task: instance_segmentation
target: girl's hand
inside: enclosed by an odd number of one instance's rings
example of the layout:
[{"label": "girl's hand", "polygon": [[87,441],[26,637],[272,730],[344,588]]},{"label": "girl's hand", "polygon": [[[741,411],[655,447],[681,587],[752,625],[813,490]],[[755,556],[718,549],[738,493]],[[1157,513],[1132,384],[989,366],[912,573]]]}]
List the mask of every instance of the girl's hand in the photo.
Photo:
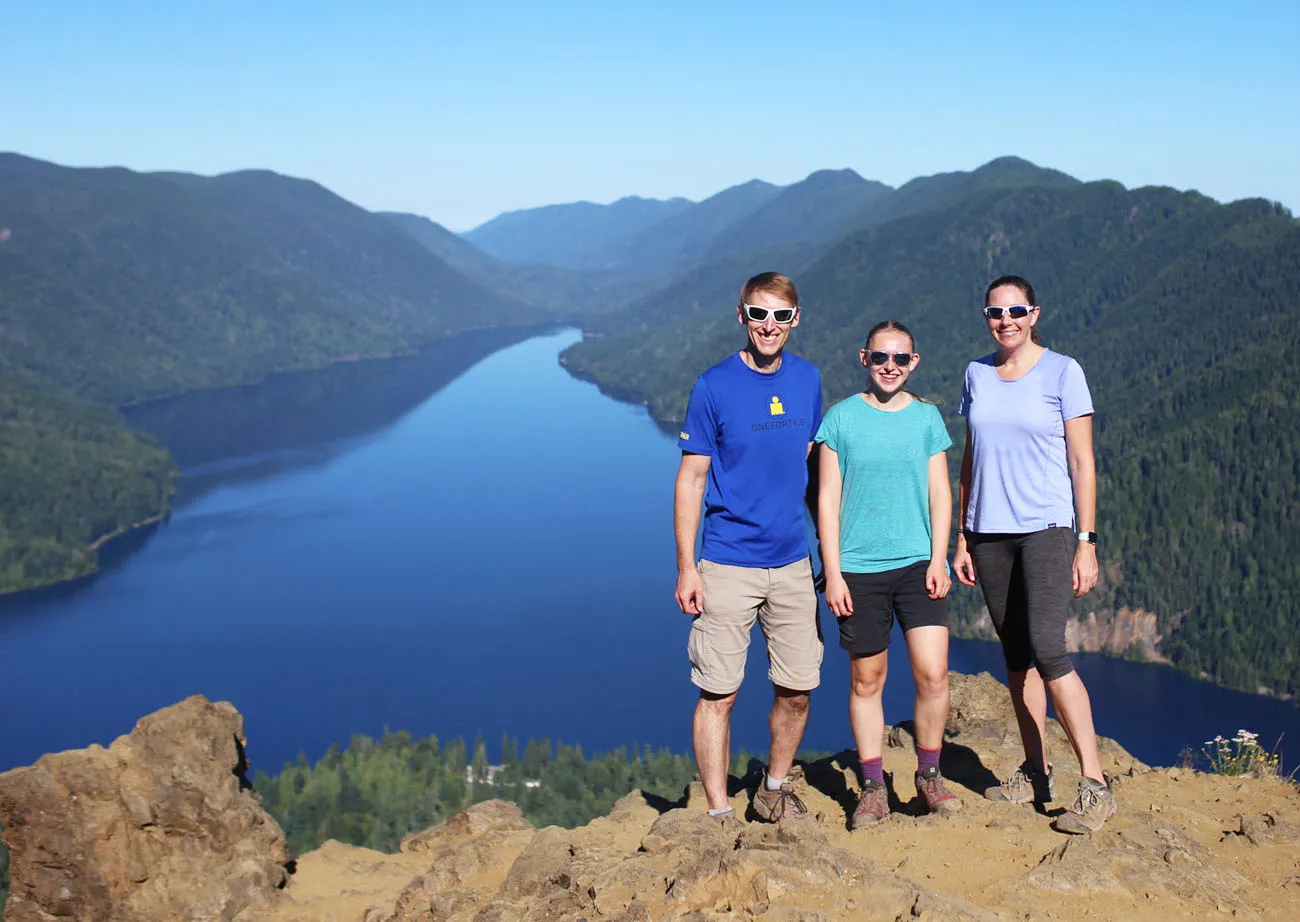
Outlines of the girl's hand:
[{"label": "girl's hand", "polygon": [[841,619],[851,616],[853,612],[852,598],[846,582],[841,574],[837,572],[827,572],[826,577],[826,583],[825,598],[828,606],[834,615]]},{"label": "girl's hand", "polygon": [[1079,540],[1073,563],[1073,585],[1075,598],[1080,598],[1087,594],[1097,583],[1099,575],[1099,567],[1096,554],[1096,547],[1091,542]]},{"label": "girl's hand", "polygon": [[952,582],[948,572],[946,560],[931,561],[927,569],[926,576],[926,586],[929,597],[936,600],[945,598],[949,593]]},{"label": "girl's hand", "polygon": [[973,587],[977,585],[978,576],[974,562],[968,549],[965,536],[959,535],[953,560],[953,569],[956,574],[958,581],[967,586]]}]

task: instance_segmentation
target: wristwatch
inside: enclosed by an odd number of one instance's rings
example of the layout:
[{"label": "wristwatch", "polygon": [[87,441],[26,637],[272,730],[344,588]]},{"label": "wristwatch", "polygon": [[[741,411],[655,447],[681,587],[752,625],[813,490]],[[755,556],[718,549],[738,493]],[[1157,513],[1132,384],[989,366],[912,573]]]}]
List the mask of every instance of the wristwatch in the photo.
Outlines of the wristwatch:
[{"label": "wristwatch", "polygon": [[1095,546],[1098,541],[1098,534],[1094,531],[1077,531],[1077,537],[1080,542],[1087,542]]}]

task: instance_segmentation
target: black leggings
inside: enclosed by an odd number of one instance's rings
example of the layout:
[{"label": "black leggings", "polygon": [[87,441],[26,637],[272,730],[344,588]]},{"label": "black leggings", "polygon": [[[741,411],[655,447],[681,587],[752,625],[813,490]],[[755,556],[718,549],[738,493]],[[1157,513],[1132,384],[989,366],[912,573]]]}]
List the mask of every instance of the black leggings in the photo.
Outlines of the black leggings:
[{"label": "black leggings", "polygon": [[1073,591],[1072,578],[1076,536],[1071,528],[1051,527],[1040,531],[1023,534],[968,534],[967,541],[990,615],[1001,643],[1007,668],[1012,672],[1023,672],[1035,666],[1045,681],[1060,678],[1074,671],[1065,646],[1065,628]]}]

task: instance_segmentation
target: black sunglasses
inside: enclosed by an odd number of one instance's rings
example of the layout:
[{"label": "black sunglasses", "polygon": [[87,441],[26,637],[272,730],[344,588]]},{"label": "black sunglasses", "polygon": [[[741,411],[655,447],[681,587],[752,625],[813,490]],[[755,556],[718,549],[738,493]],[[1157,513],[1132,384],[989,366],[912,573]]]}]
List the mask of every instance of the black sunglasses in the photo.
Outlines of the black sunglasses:
[{"label": "black sunglasses", "polygon": [[876,366],[884,366],[889,360],[892,357],[897,367],[902,368],[908,367],[912,362],[916,353],[909,352],[889,353],[881,351],[872,351],[868,353],[868,358],[871,365]]},{"label": "black sunglasses", "polygon": [[1002,319],[1005,311],[1012,319],[1021,319],[1027,316],[1034,308],[1026,305],[1016,305],[1004,308],[997,306],[987,306],[982,309],[983,314],[987,319],[998,320]]},{"label": "black sunglasses", "polygon": [[772,309],[746,303],[742,305],[747,320],[760,323],[767,321],[770,315],[774,322],[781,324],[791,323],[795,316],[797,308],[788,307]]}]

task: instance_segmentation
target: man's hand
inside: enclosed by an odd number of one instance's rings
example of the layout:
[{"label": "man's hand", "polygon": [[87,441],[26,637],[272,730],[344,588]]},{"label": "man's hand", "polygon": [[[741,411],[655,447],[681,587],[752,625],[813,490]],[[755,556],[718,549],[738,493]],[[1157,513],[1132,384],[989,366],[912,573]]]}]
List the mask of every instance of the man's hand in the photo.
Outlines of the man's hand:
[{"label": "man's hand", "polygon": [[853,605],[850,591],[841,573],[826,573],[826,582],[825,599],[828,606],[836,617],[842,619],[853,615]]},{"label": "man's hand", "polygon": [[679,571],[675,594],[676,601],[683,613],[694,616],[702,614],[703,594],[702,580],[696,566],[692,565]]},{"label": "man's hand", "polygon": [[927,592],[930,598],[936,600],[945,598],[949,593],[952,583],[945,560],[932,561],[927,568],[926,579]]},{"label": "man's hand", "polygon": [[959,535],[953,560],[953,569],[959,582],[965,585],[973,587],[977,584],[978,575],[964,535]]},{"label": "man's hand", "polygon": [[1097,583],[1099,575],[1099,567],[1096,554],[1096,547],[1089,541],[1079,541],[1074,558],[1072,578],[1075,598],[1080,598],[1087,594]]}]

